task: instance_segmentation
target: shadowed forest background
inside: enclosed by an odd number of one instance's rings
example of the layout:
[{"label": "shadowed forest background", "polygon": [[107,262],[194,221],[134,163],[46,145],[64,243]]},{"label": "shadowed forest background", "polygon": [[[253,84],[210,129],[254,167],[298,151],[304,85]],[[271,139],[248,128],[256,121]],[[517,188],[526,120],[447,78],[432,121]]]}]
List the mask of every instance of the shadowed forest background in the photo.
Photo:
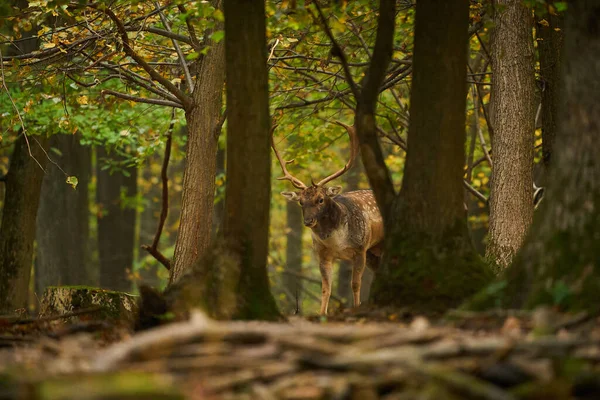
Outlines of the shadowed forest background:
[{"label": "shadowed forest background", "polygon": [[[205,393],[247,389],[248,382],[270,382],[266,392],[251,386],[259,398],[281,398],[272,379],[303,369],[386,370],[386,352],[353,359],[335,338],[366,353],[384,350],[374,343],[378,335],[394,338],[411,330],[418,338],[390,339],[389,346],[416,345],[420,364],[400,350],[395,362],[426,380],[441,381],[441,398],[536,398],[551,389],[509,391],[527,382],[563,382],[555,398],[592,398],[598,391],[598,292],[600,288],[598,120],[600,116],[600,6],[593,1],[494,0],[266,1],[15,1],[0,4],[0,315],[0,327],[7,326],[7,348],[28,331],[15,331],[14,326],[35,326],[35,337],[57,335],[57,340],[79,330],[108,332],[92,348],[115,342],[91,367],[96,373],[130,368],[137,354],[165,344],[169,334],[181,341],[225,333],[243,355],[254,338],[298,351],[298,367],[268,366],[256,376],[215,384]],[[342,193],[371,188],[386,229],[381,260],[375,273],[367,269],[362,279],[361,307],[353,309],[353,265],[337,259],[333,277],[326,278],[299,205],[279,194],[293,190],[294,178],[315,184],[341,168],[360,152],[351,168],[326,186],[341,185]],[[530,345],[560,349],[560,357],[588,362],[571,375],[556,367],[550,375],[517,363],[530,378],[511,378],[482,366],[456,368],[467,383],[424,362],[440,356],[427,343],[456,334],[449,330],[433,334],[430,328],[448,329],[454,318],[470,344],[479,328],[496,337],[527,341],[548,335],[552,343]],[[381,381],[364,397],[348,377],[343,386],[356,398],[380,398],[389,393]],[[264,320],[280,322],[242,335],[245,326],[212,320]],[[328,314],[317,317],[328,278],[333,285]],[[476,354],[504,363],[497,343]],[[314,339],[291,345],[295,328]],[[365,322],[364,336],[347,336],[347,329],[359,330]],[[139,371],[158,372],[144,363]],[[514,352],[532,350],[525,343]],[[327,332],[328,322],[341,330]],[[131,333],[159,326],[137,336]],[[585,387],[578,386],[585,371]]]}]

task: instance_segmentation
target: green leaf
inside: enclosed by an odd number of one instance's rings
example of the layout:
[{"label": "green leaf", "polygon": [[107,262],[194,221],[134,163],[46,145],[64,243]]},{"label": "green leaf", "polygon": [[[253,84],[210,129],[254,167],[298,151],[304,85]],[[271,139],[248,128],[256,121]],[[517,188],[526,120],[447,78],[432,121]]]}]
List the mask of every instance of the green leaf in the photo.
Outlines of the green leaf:
[{"label": "green leaf", "polygon": [[194,51],[186,56],[186,59],[189,60],[193,60],[198,58],[200,54],[199,53]]},{"label": "green leaf", "polygon": [[554,6],[558,12],[564,12],[567,8],[567,2],[564,1],[554,2]]},{"label": "green leaf", "polygon": [[66,183],[72,186],[74,190],[76,188],[78,184],[78,180],[76,176],[68,176],[66,180]]},{"label": "green leaf", "polygon": [[219,43],[224,37],[224,33],[225,34],[223,30],[219,30],[212,33],[211,38],[215,43]]}]

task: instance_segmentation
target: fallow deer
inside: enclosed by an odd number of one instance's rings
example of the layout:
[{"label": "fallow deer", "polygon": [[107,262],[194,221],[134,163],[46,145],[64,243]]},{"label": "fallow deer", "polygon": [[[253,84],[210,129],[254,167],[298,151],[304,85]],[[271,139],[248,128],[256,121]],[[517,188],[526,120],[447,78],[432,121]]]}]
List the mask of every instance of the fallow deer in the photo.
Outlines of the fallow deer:
[{"label": "fallow deer", "polygon": [[317,255],[322,279],[321,315],[327,315],[328,304],[331,293],[333,265],[333,259],[351,260],[353,266],[351,286],[353,293],[353,302],[355,307],[360,306],[360,293],[362,277],[366,265],[374,270],[377,268],[381,254],[384,234],[382,218],[371,190],[359,190],[341,194],[341,186],[324,186],[329,182],[342,175],[351,168],[359,150],[355,129],[340,122],[335,122],[347,129],[351,144],[351,152],[350,159],[343,168],[316,183],[312,182],[311,186],[306,185],[287,171],[287,165],[294,161],[284,161],[277,150],[272,136],[272,148],[279,162],[284,175],[277,179],[290,181],[299,191],[281,193],[288,201],[297,201],[302,208],[304,224],[312,230],[313,249]]}]

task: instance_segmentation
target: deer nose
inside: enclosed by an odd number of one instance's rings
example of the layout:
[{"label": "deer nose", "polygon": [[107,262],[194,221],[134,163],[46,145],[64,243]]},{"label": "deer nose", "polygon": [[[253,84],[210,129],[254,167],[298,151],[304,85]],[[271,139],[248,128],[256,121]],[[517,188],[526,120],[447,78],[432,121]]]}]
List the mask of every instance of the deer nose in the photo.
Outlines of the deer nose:
[{"label": "deer nose", "polygon": [[304,221],[304,225],[308,227],[311,227],[315,225],[316,223],[316,222],[315,218],[305,218]]}]

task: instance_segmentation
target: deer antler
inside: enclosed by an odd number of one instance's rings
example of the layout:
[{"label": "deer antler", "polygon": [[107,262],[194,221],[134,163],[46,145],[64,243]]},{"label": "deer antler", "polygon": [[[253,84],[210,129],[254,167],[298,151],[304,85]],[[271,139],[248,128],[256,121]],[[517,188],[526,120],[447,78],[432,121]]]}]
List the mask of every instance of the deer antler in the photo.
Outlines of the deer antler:
[{"label": "deer antler", "polygon": [[271,129],[271,146],[278,160],[282,170],[285,175],[276,179],[281,180],[289,180],[292,184],[292,185],[298,189],[306,189],[307,187],[303,182],[289,173],[286,166],[294,162],[294,159],[287,161],[283,160],[275,146],[274,138],[273,134],[275,129],[278,125],[273,125]]},{"label": "deer antler", "polygon": [[345,124],[339,121],[333,121],[337,124],[345,128],[347,131],[350,138],[351,146],[351,151],[350,158],[344,167],[331,175],[323,179],[316,184],[316,186],[321,186],[342,175],[351,168],[357,155],[359,151],[359,146],[356,131],[354,127]]}]

